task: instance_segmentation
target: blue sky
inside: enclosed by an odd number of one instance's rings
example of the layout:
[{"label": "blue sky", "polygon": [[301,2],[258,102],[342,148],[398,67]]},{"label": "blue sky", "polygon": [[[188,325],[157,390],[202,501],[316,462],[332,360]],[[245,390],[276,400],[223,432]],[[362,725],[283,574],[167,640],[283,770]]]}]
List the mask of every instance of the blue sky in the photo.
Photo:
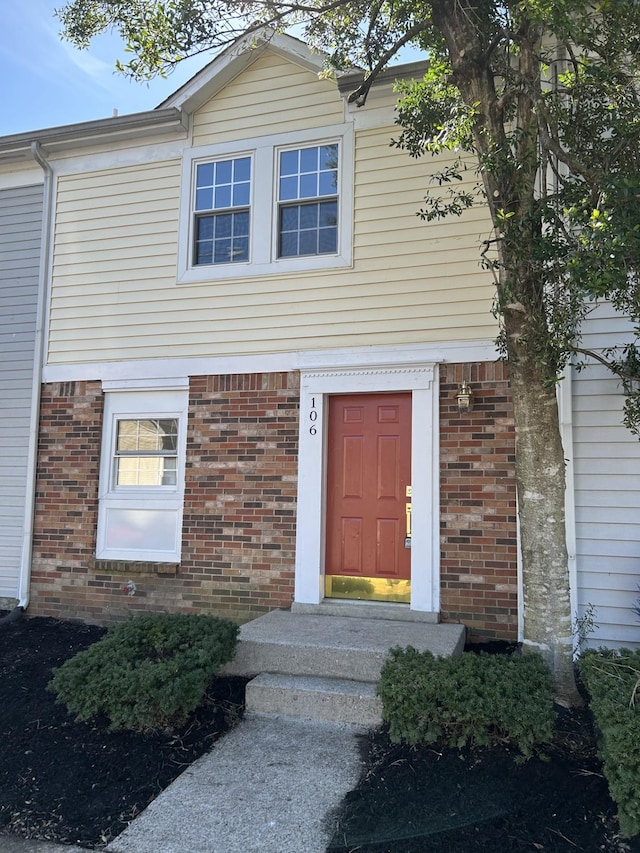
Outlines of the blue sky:
[{"label": "blue sky", "polygon": [[199,57],[181,64],[173,75],[147,83],[135,83],[114,71],[116,58],[125,58],[124,46],[116,36],[102,36],[85,51],[79,51],[59,38],[60,24],[53,11],[65,4],[63,0],[0,0],[0,79],[4,80],[0,118],[0,135],[4,135],[109,117],[117,110],[120,115],[152,109],[187,80],[208,61],[208,57]]},{"label": "blue sky", "polygon": [[[64,5],[65,0],[0,0],[0,79],[4,80],[0,112],[0,136],[110,117],[117,111],[121,115],[153,109],[212,59],[214,54],[205,54],[179,64],[175,72],[166,79],[159,78],[147,83],[135,83],[114,70],[117,58],[127,59],[123,42],[113,34],[104,35],[93,41],[88,50],[79,51],[60,38],[60,23],[53,11]],[[405,50],[402,61],[411,61],[420,57],[415,51]]]}]

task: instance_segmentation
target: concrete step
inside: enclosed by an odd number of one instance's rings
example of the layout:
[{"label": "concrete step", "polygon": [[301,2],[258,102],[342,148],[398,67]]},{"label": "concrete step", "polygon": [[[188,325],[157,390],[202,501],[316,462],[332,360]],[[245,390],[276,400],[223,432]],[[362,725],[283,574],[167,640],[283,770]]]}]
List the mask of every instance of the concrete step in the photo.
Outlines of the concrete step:
[{"label": "concrete step", "polygon": [[293,716],[299,718],[353,724],[368,728],[380,725],[382,721],[382,706],[374,684],[343,679],[335,679],[263,673],[248,683],[246,689],[246,709],[249,714]]},{"label": "concrete step", "polygon": [[396,646],[412,646],[420,651],[430,650],[435,655],[448,656],[460,653],[464,646],[465,631],[462,625],[402,621],[398,620],[294,613],[290,611],[273,611],[242,626],[234,660],[225,666],[221,674],[251,677],[264,673],[273,673],[324,678],[334,678],[376,683],[390,649]]},{"label": "concrete step", "polygon": [[343,599],[326,599],[317,604],[292,603],[290,612],[297,614],[354,617],[369,619],[411,622],[428,622],[434,624],[439,623],[439,614],[435,612],[430,612],[412,610],[408,604],[400,603],[389,603],[377,601],[362,601]]}]

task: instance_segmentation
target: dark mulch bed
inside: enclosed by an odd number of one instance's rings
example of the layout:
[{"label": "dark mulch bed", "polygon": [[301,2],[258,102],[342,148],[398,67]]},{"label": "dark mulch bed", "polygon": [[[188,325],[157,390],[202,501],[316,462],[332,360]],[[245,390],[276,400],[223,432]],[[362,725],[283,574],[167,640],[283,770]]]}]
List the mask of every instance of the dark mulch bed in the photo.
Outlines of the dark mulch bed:
[{"label": "dark mulch bed", "polygon": [[77,723],[45,688],[54,668],[104,635],[103,628],[43,618],[24,619],[0,629],[0,833],[99,847],[109,842],[193,761],[211,748],[216,739],[240,718],[243,708],[245,679],[219,678],[212,684],[205,703],[184,726],[171,733],[138,734],[126,732],[109,732],[104,722],[97,724]]},{"label": "dark mulch bed", "polygon": [[[560,712],[554,746],[547,751],[547,760],[533,759],[523,764],[514,761],[514,753],[505,747],[461,751],[411,748],[391,745],[383,730],[362,739],[367,769],[357,790],[348,795],[340,811],[331,851],[367,853],[446,853],[529,851],[640,852],[640,843],[618,840],[615,814],[595,751],[593,731],[587,712]],[[0,629],[0,833],[101,847],[121,831],[147,804],[241,716],[245,681],[240,679],[219,679],[213,685],[205,703],[184,727],[171,734],[110,733],[104,724],[77,723],[45,688],[53,668],[102,636],[102,628],[33,617]]]},{"label": "dark mulch bed", "polygon": [[[610,798],[597,755],[592,719],[587,709],[569,710],[559,708],[554,743],[545,750],[545,755],[522,763],[516,751],[505,746],[457,750],[442,748],[416,748],[391,744],[385,730],[373,732],[362,743],[365,771],[356,790],[348,794],[337,815],[337,828],[329,848],[332,853],[495,853],[534,851],[585,853],[640,852],[640,837],[628,842],[618,837],[615,805]],[[513,653],[515,645],[492,643],[472,648],[493,653]]]},{"label": "dark mulch bed", "polygon": [[503,747],[458,750],[417,749],[391,745],[383,732],[373,733],[365,743],[367,770],[357,790],[349,794],[343,804],[330,850],[334,852],[385,853],[448,853],[526,851],[639,851],[640,845],[618,840],[614,806],[610,799],[593,746],[589,725],[584,714],[561,712],[556,743],[548,752],[548,760],[532,759],[522,764],[514,762],[515,752]]}]

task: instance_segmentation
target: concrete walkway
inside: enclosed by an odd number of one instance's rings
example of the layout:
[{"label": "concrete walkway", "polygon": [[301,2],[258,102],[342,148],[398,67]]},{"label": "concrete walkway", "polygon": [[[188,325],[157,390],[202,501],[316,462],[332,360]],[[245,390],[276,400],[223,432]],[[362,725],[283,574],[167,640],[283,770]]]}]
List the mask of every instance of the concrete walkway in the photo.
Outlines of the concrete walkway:
[{"label": "concrete walkway", "polygon": [[328,814],[356,784],[360,770],[357,731],[353,727],[306,722],[288,718],[250,717],[219,741],[210,754],[201,758],[168,787],[107,849],[111,853],[279,853],[324,853],[333,831]]},{"label": "concrete walkway", "polygon": [[[358,739],[361,729],[341,724],[319,723],[282,717],[252,716],[247,718],[216,744],[212,751],[195,762],[163,792],[105,849],[111,853],[302,853],[323,853],[333,833],[332,812],[357,782],[361,767]],[[79,848],[39,841],[28,841],[0,836],[0,853],[82,853]]]}]

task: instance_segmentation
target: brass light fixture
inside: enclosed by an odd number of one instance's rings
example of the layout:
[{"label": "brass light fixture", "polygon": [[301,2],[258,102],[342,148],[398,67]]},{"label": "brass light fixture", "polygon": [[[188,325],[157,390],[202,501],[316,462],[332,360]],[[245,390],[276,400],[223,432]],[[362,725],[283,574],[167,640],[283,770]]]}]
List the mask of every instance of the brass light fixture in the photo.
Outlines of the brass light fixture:
[{"label": "brass light fixture", "polygon": [[463,414],[471,412],[473,405],[473,393],[466,380],[463,380],[458,389],[457,395],[456,395],[458,410],[460,414]]}]

